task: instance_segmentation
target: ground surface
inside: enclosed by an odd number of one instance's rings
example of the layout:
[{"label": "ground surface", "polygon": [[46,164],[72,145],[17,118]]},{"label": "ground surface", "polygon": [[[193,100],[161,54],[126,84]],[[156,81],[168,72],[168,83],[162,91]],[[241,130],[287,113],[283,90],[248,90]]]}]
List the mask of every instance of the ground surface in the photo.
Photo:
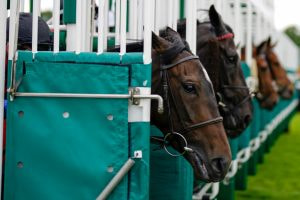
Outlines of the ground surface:
[{"label": "ground surface", "polygon": [[284,200],[282,199],[300,200],[300,112],[292,120],[290,126],[289,133],[281,135],[272,148],[270,153],[265,155],[265,161],[263,164],[259,164],[258,167],[257,175],[248,177],[248,187],[247,191],[236,192],[236,200]]}]

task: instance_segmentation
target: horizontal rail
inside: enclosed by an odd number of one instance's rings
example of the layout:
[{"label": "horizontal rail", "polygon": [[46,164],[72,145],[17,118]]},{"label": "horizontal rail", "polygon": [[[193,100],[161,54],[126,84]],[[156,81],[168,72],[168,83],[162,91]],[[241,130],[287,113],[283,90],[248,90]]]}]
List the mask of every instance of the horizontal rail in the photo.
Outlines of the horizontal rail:
[{"label": "horizontal rail", "polygon": [[157,100],[158,102],[158,111],[159,113],[163,113],[164,109],[163,104],[163,99],[160,95],[152,94],[146,95],[148,94],[132,94],[132,91],[128,94],[92,94],[62,93],[31,93],[17,92],[13,94],[13,95],[17,97],[34,97],[53,98],[83,98],[110,99],[150,99]]}]

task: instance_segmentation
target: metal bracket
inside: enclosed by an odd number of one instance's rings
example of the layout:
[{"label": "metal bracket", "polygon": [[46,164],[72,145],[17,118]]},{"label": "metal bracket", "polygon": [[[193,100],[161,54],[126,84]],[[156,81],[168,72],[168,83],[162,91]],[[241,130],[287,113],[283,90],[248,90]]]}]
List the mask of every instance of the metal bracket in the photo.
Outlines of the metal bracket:
[{"label": "metal bracket", "polygon": [[140,95],[140,89],[138,88],[133,88],[130,90],[131,96],[131,100],[133,105],[139,105],[140,103],[140,99],[138,98],[133,97],[136,95]]}]

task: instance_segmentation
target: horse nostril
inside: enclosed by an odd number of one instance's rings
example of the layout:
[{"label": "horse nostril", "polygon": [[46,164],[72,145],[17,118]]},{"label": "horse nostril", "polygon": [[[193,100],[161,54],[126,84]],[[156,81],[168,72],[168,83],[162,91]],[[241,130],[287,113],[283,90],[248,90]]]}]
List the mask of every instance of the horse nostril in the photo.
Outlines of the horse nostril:
[{"label": "horse nostril", "polygon": [[251,116],[250,115],[246,115],[244,118],[244,122],[247,126],[251,121]]},{"label": "horse nostril", "polygon": [[215,158],[211,160],[211,164],[213,172],[218,174],[223,175],[227,172],[227,164],[229,164],[225,161],[227,160],[221,157],[217,158]]}]

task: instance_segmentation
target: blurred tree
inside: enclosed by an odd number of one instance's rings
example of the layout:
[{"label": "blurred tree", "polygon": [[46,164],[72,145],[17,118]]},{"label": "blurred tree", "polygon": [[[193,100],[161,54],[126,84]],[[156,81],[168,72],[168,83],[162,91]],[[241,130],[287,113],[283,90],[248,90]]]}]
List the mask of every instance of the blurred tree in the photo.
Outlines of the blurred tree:
[{"label": "blurred tree", "polygon": [[44,19],[42,20],[48,21],[52,16],[52,11],[49,10],[41,12],[41,17]]},{"label": "blurred tree", "polygon": [[284,31],[287,36],[290,37],[291,40],[299,47],[300,47],[300,31],[298,27],[294,26],[290,26],[288,27],[284,30]]}]

